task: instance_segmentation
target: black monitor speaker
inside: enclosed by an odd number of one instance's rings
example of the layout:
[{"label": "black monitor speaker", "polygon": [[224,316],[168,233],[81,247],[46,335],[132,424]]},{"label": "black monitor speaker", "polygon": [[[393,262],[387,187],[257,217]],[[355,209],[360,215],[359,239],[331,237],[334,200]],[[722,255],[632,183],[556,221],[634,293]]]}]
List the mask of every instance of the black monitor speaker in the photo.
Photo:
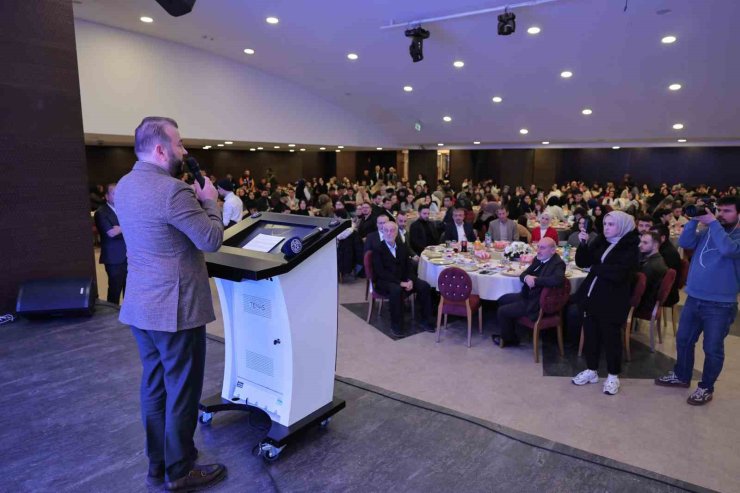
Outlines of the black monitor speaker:
[{"label": "black monitor speaker", "polygon": [[91,316],[94,310],[96,294],[96,290],[92,278],[62,278],[56,279],[37,280],[24,282],[20,287],[17,300],[16,309],[17,314],[27,317],[56,316],[68,315],[73,316]]},{"label": "black monitor speaker", "polygon": [[155,0],[171,15],[177,17],[190,13],[193,7],[196,0]]}]

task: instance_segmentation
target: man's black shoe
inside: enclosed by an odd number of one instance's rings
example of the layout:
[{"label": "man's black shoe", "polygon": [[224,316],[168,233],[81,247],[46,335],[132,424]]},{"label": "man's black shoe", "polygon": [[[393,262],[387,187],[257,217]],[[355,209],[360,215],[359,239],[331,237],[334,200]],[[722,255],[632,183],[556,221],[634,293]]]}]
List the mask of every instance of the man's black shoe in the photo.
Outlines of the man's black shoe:
[{"label": "man's black shoe", "polygon": [[427,332],[433,333],[436,332],[436,322],[430,321],[422,321],[420,324],[421,328],[422,328]]},{"label": "man's black shoe", "polygon": [[396,339],[403,338],[405,335],[401,329],[396,327],[392,327],[390,331],[392,336]]},{"label": "man's black shoe", "polygon": [[[509,341],[503,341],[504,345],[504,349],[506,347],[515,347],[520,345],[520,341],[517,339]],[[492,339],[494,344],[500,347],[501,347],[502,338],[498,335],[492,335]]]},{"label": "man's black shoe", "polygon": [[157,487],[161,486],[164,482],[165,473],[164,466],[152,466],[150,465],[148,473],[145,481],[148,486]]},{"label": "man's black shoe", "polygon": [[212,464],[208,465],[195,465],[191,471],[185,476],[174,481],[170,481],[166,482],[165,487],[166,491],[178,491],[187,492],[204,490],[218,483],[226,477],[226,467],[221,464]]}]

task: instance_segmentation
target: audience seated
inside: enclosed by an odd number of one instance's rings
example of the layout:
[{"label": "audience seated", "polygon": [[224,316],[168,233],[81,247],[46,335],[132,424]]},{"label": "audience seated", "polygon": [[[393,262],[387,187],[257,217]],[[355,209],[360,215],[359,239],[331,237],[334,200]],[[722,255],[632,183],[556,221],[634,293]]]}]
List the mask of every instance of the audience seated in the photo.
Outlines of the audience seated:
[{"label": "audience seated", "polygon": [[579,236],[580,232],[585,232],[589,235],[589,239],[587,240],[587,244],[592,242],[597,236],[597,232],[593,231],[593,227],[594,221],[589,217],[581,217],[578,222],[578,231],[570,233],[568,239],[568,243],[571,247],[578,248],[580,244]]},{"label": "audience seated", "polygon": [[641,234],[639,247],[641,255],[640,271],[646,275],[646,290],[636,311],[638,313],[646,315],[650,313],[655,305],[662,280],[668,268],[659,252],[660,242],[660,236],[656,233],[650,231]]},{"label": "audience seated", "polygon": [[428,204],[423,204],[419,206],[418,215],[418,220],[411,224],[409,234],[409,246],[414,255],[419,255],[427,247],[431,245],[435,245],[439,243],[439,239],[437,235],[436,229],[433,224],[429,221],[429,216],[430,210]]},{"label": "audience seated", "polygon": [[375,217],[376,226],[376,230],[369,233],[368,234],[364,241],[364,252],[371,251],[378,245],[383,241],[382,233],[383,229],[383,225],[392,220],[387,215],[381,214]]},{"label": "audience seated", "polygon": [[455,207],[453,214],[453,222],[445,225],[444,241],[463,241],[474,242],[476,238],[475,233],[473,229],[472,224],[464,221],[466,210],[461,207]]},{"label": "audience seated", "polygon": [[550,226],[551,220],[550,216],[546,211],[540,215],[539,223],[540,221],[540,226],[533,229],[532,234],[531,240],[534,244],[546,237],[551,238],[557,245],[559,240],[557,231],[552,227]]},{"label": "audience seated", "polygon": [[664,306],[670,307],[675,305],[679,300],[679,284],[682,267],[680,255],[675,246],[671,242],[668,227],[662,223],[654,226],[650,231],[659,234],[660,242],[659,252],[665,263],[668,269],[674,269],[677,274],[676,280],[673,285],[667,298]]},{"label": "audience seated", "polygon": [[502,207],[497,210],[497,219],[490,223],[489,231],[493,241],[516,241],[519,237],[517,230],[517,224],[513,221],[508,219],[508,212],[506,208]]}]

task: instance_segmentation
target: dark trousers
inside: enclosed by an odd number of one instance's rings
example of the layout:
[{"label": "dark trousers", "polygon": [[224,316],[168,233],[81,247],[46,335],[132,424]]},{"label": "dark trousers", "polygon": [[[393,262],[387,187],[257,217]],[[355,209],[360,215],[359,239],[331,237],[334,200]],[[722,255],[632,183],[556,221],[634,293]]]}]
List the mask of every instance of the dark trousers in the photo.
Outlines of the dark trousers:
[{"label": "dark trousers", "polygon": [[[390,310],[391,314],[391,323],[394,328],[398,328],[402,327],[403,318],[402,313],[403,301],[404,297],[410,294],[397,283],[392,283],[379,281],[373,285],[378,292],[389,299]],[[425,281],[421,279],[413,279],[413,289],[411,292],[416,293],[416,302],[419,307],[421,320],[426,321],[430,319],[432,314],[431,307],[431,289],[429,284]]]},{"label": "dark trousers", "polygon": [[587,368],[594,371],[598,370],[599,363],[601,352],[603,346],[606,355],[608,374],[617,375],[621,372],[622,348],[622,342],[621,331],[624,325],[624,321],[620,322],[616,322],[612,320],[605,320],[591,314],[587,313],[583,321],[584,335],[584,352],[587,363]]},{"label": "dark trousers", "polygon": [[497,320],[501,339],[505,342],[517,342],[518,338],[516,334],[516,323],[517,319],[527,314],[526,306],[520,293],[509,293],[498,299]]},{"label": "dark trousers", "polygon": [[206,347],[205,326],[176,332],[167,332],[142,330],[132,326],[131,330],[136,340],[143,369],[140,390],[141,414],[146,434],[146,449],[150,464],[150,470],[164,469],[168,480],[173,481],[187,474],[192,468],[196,454],[193,438],[197,423],[198,409],[203,383]]},{"label": "dark trousers", "polygon": [[111,303],[120,304],[121,293],[125,293],[125,289],[127,273],[127,261],[119,264],[105,264],[105,268],[108,278],[108,286],[107,301]]}]

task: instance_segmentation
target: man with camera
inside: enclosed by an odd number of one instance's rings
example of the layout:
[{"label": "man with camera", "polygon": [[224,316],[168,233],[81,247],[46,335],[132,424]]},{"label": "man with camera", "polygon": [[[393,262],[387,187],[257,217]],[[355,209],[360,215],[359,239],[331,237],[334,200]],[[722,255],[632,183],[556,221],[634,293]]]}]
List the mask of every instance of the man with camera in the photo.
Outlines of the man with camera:
[{"label": "man with camera", "polygon": [[[679,239],[679,245],[685,249],[695,250],[691,263],[685,290],[688,296],[680,318],[679,329],[676,337],[677,361],[673,371],[655,380],[655,385],[686,388],[690,385],[694,363],[694,348],[700,334],[704,335],[703,347],[705,355],[702,377],[697,388],[688,398],[687,402],[692,405],[703,405],[712,400],[715,382],[721,372],[724,360],[724,340],[737,313],[737,297],[740,287],[740,220],[738,213],[740,200],[736,197],[724,197],[717,202],[716,208],[710,203],[706,206],[687,206],[685,213],[690,217]],[[701,223],[706,227],[697,233],[697,227]]]}]

